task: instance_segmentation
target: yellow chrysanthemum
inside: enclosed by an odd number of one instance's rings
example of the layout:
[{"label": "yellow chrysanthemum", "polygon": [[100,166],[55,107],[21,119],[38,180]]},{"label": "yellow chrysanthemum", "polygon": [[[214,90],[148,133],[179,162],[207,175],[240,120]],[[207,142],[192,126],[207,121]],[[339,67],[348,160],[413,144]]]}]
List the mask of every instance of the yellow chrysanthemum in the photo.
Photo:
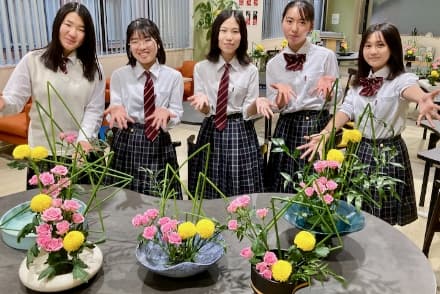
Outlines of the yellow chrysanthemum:
[{"label": "yellow chrysanthemum", "polygon": [[31,154],[31,158],[35,160],[40,160],[46,158],[48,155],[48,150],[43,146],[37,146],[33,148],[32,147]]},{"label": "yellow chrysanthemum", "polygon": [[275,281],[282,282],[286,282],[289,278],[291,274],[293,269],[291,264],[287,261],[283,260],[277,260],[272,266],[272,276]]},{"label": "yellow chrysanthemum", "polygon": [[342,163],[344,160],[344,155],[342,151],[335,149],[330,149],[327,154],[327,160],[338,161],[336,162]]},{"label": "yellow chrysanthemum", "polygon": [[284,48],[288,45],[288,41],[286,39],[282,39],[284,40],[281,42],[281,48]]},{"label": "yellow chrysanthemum", "polygon": [[22,144],[15,147],[12,153],[13,158],[17,160],[20,160],[29,157],[31,157],[31,150],[30,146],[26,144]]},{"label": "yellow chrysanthemum", "polygon": [[48,196],[50,195],[42,194],[37,194],[32,198],[30,203],[30,207],[32,211],[41,213],[42,212],[50,207],[51,207],[52,201],[52,197]]},{"label": "yellow chrysanthemum", "polygon": [[439,72],[436,70],[432,70],[431,72],[431,76],[434,78],[439,78]]},{"label": "yellow chrysanthemum", "polygon": [[178,233],[182,240],[185,240],[192,237],[196,234],[196,227],[193,223],[189,222],[184,222],[178,225]]},{"label": "yellow chrysanthemum", "polygon": [[197,222],[196,227],[197,232],[200,236],[203,239],[207,239],[213,236],[213,235],[215,231],[215,224],[209,219],[202,219]]},{"label": "yellow chrysanthemum", "polygon": [[342,140],[344,142],[350,142],[357,143],[361,141],[362,137],[362,133],[357,129],[350,130],[348,129],[343,129]]},{"label": "yellow chrysanthemum", "polygon": [[311,251],[315,248],[316,242],[315,236],[311,233],[307,231],[301,231],[295,236],[294,240],[294,244],[300,249],[304,251]]},{"label": "yellow chrysanthemum", "polygon": [[264,52],[264,46],[260,44],[258,44],[257,46],[256,44],[255,50],[259,52]]},{"label": "yellow chrysanthemum", "polygon": [[63,246],[66,251],[70,252],[78,250],[84,242],[85,241],[85,237],[83,233],[79,231],[71,231],[66,234],[66,235],[63,240]]},{"label": "yellow chrysanthemum", "polygon": [[413,55],[414,54],[413,50],[407,50],[407,55]]}]

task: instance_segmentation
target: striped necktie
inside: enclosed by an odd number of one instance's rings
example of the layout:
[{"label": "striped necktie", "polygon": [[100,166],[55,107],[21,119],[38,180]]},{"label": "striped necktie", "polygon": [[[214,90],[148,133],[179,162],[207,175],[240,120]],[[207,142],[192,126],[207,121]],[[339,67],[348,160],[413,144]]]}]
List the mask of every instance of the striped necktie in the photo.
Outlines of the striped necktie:
[{"label": "striped necktie", "polygon": [[226,63],[224,72],[221,78],[218,91],[217,102],[215,121],[215,125],[218,131],[222,131],[226,127],[227,115],[228,90],[229,82],[229,72],[230,64]]},{"label": "striped necktie", "polygon": [[[146,80],[144,88],[144,119],[153,114],[155,110],[155,101],[154,86],[153,81],[149,72],[145,71],[146,76]],[[150,125],[152,124],[145,121],[144,122],[144,131],[145,135],[150,141],[154,141],[157,136],[159,131]]]}]

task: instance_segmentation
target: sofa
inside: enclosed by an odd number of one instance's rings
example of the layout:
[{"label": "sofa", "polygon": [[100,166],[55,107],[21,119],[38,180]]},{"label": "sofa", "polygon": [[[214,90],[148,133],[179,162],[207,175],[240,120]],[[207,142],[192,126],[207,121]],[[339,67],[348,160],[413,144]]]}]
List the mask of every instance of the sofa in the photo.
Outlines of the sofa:
[{"label": "sofa", "polygon": [[195,61],[191,60],[184,60],[181,66],[176,68],[182,75],[184,78],[188,78],[188,81],[184,82],[184,88],[183,101],[186,101],[188,97],[192,96],[194,93],[194,84],[193,77],[194,67],[196,63]]}]

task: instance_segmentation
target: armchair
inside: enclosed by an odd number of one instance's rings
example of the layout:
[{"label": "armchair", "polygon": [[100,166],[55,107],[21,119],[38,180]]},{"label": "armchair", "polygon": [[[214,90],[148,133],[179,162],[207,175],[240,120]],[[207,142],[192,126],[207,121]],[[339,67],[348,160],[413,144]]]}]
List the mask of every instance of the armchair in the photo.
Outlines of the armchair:
[{"label": "armchair", "polygon": [[192,80],[185,82],[184,83],[184,88],[183,101],[186,101],[188,97],[192,96],[194,93],[194,84],[193,77],[194,67],[196,63],[195,61],[191,60],[184,60],[181,67],[175,68],[181,73],[184,78],[189,78]]},{"label": "armchair", "polygon": [[0,141],[15,145],[28,143],[28,138],[29,116],[29,112],[31,107],[32,99],[29,99],[28,103],[23,108],[22,112],[12,115],[5,116],[0,118]]}]

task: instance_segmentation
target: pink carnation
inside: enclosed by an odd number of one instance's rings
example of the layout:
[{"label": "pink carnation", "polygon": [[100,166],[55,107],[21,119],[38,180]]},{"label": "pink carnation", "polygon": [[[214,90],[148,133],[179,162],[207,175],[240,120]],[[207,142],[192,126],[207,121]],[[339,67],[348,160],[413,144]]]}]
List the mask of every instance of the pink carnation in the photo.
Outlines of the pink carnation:
[{"label": "pink carnation", "polygon": [[78,136],[77,132],[69,132],[65,133],[65,138],[64,138],[67,143],[70,144],[74,144],[76,141]]},{"label": "pink carnation", "polygon": [[160,229],[163,234],[169,233],[176,230],[177,228],[177,224],[178,224],[177,220],[170,220],[170,221],[161,226]]},{"label": "pink carnation", "polygon": [[56,225],[57,231],[55,232],[59,235],[63,235],[68,232],[68,231],[70,227],[70,223],[68,221],[64,220],[62,221],[57,223]]},{"label": "pink carnation", "polygon": [[323,160],[319,160],[317,161],[313,164],[313,165],[316,172],[319,173],[323,172],[327,166],[327,162]]},{"label": "pink carnation", "polygon": [[168,241],[170,244],[179,245],[182,243],[182,240],[180,236],[177,232],[170,232],[168,235]]},{"label": "pink carnation", "polygon": [[84,216],[80,213],[75,213],[72,215],[72,219],[73,223],[78,224],[83,223],[84,221]]},{"label": "pink carnation", "polygon": [[60,208],[51,207],[43,211],[42,216],[43,221],[47,222],[54,221],[60,221],[63,219],[62,212]]},{"label": "pink carnation", "polygon": [[63,242],[61,238],[52,238],[44,242],[42,247],[45,251],[50,252],[54,252],[59,251],[62,247],[63,249]]},{"label": "pink carnation", "polygon": [[57,183],[60,188],[68,188],[70,186],[71,182],[69,177],[63,177],[65,178],[60,178],[58,182],[59,183]]},{"label": "pink carnation", "polygon": [[275,255],[276,254],[270,251],[267,251],[264,256],[263,259],[263,261],[269,265],[273,265],[274,263],[278,261],[277,256]]},{"label": "pink carnation", "polygon": [[332,195],[328,194],[325,194],[323,197],[323,199],[326,204],[330,204],[332,203],[334,199]]},{"label": "pink carnation", "polygon": [[272,279],[272,271],[269,269],[265,269],[267,270],[264,270],[261,274],[265,279],[270,280]]},{"label": "pink carnation", "polygon": [[327,163],[328,167],[332,169],[336,169],[340,167],[340,163],[336,161],[328,161]]},{"label": "pink carnation", "polygon": [[157,229],[156,226],[148,226],[144,228],[143,235],[142,235],[145,239],[150,240],[152,240],[156,234],[157,233]]},{"label": "pink carnation", "polygon": [[243,258],[249,259],[253,257],[253,253],[250,247],[246,247],[242,249],[240,253],[240,256],[245,257]]},{"label": "pink carnation", "polygon": [[263,219],[267,216],[268,210],[267,208],[261,208],[263,209],[258,209],[256,210],[256,214],[259,218]]},{"label": "pink carnation", "polygon": [[68,171],[67,167],[66,167],[62,165],[57,165],[50,170],[53,174],[58,175],[65,176],[68,172]]},{"label": "pink carnation", "polygon": [[265,270],[270,268],[270,265],[263,261],[264,262],[260,262],[256,264],[256,270],[261,273]]},{"label": "pink carnation", "polygon": [[304,191],[306,195],[306,196],[311,197],[312,197],[315,191],[312,187],[307,187]]},{"label": "pink carnation", "polygon": [[161,225],[163,225],[170,221],[171,219],[168,217],[162,217],[158,220],[158,224]]},{"label": "pink carnation", "polygon": [[244,195],[242,196],[237,198],[237,200],[240,205],[240,207],[247,207],[249,205],[250,201],[250,196],[248,195]]},{"label": "pink carnation", "polygon": [[52,226],[46,223],[43,223],[43,224],[36,226],[36,232],[38,236],[48,236],[50,237],[52,233]]},{"label": "pink carnation", "polygon": [[132,224],[134,227],[138,227],[143,225],[147,223],[148,223],[148,219],[145,215],[137,214],[132,219]]},{"label": "pink carnation", "polygon": [[68,211],[74,212],[78,210],[80,208],[80,204],[75,200],[65,200],[62,206],[63,210]]},{"label": "pink carnation", "polygon": [[62,199],[60,198],[55,198],[53,199],[52,200],[52,205],[53,207],[57,207],[58,208],[62,206]]},{"label": "pink carnation", "polygon": [[335,181],[331,180],[329,180],[326,184],[327,189],[331,191],[334,191],[338,186],[338,185]]},{"label": "pink carnation", "polygon": [[54,177],[52,173],[48,172],[44,172],[40,174],[39,177],[40,182],[45,186],[51,185],[55,183]]},{"label": "pink carnation", "polygon": [[159,214],[159,211],[156,209],[149,209],[143,214],[146,215],[149,219],[153,220],[156,219]]},{"label": "pink carnation", "polygon": [[29,181],[28,180],[29,185],[33,186],[38,185],[38,177],[35,175],[33,175]]},{"label": "pink carnation", "polygon": [[237,210],[239,206],[238,207],[237,202],[233,201],[228,205],[227,210],[230,213],[235,213]]},{"label": "pink carnation", "polygon": [[238,224],[237,220],[233,219],[231,220],[229,220],[228,223],[228,229],[232,231],[236,231],[238,228]]}]

